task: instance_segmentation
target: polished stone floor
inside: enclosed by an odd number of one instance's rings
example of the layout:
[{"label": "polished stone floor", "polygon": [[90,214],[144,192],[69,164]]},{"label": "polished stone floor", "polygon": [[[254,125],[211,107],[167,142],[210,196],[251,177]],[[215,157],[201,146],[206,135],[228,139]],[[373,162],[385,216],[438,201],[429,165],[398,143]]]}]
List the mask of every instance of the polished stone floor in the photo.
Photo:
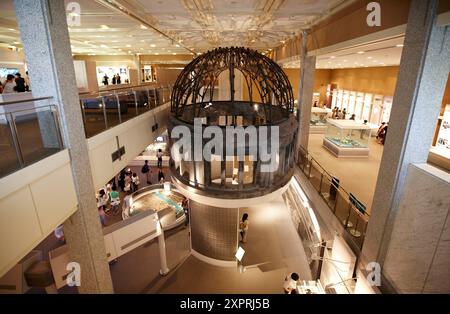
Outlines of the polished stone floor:
[{"label": "polished stone floor", "polygon": [[309,140],[309,152],[319,163],[328,172],[339,179],[341,185],[347,192],[352,194],[367,207],[367,212],[370,214],[375,189],[384,146],[378,143],[375,138],[371,138],[369,147],[370,151],[369,157],[351,158],[338,158],[331,154],[322,144],[324,135],[322,134],[311,134]]}]

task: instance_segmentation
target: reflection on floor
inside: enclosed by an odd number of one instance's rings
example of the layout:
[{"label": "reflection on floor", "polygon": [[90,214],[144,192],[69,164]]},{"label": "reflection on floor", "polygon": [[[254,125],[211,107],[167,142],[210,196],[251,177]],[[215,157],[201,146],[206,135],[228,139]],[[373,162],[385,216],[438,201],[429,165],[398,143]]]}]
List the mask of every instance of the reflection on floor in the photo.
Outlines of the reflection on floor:
[{"label": "reflection on floor", "polygon": [[376,138],[372,138],[369,145],[370,150],[370,154],[368,158],[337,158],[322,146],[324,134],[311,134],[309,140],[309,145],[308,149],[311,155],[332,175],[338,178],[342,187],[348,192],[352,194],[367,207],[367,212],[370,214],[375,189],[384,146],[376,142]]},{"label": "reflection on floor", "polygon": [[242,262],[245,267],[245,271],[241,273],[238,267],[226,268],[209,265],[197,259],[189,254],[190,243],[187,229],[181,228],[165,234],[169,267],[171,271],[168,276],[162,278],[159,274],[159,259],[157,241],[149,243],[121,257],[116,263],[110,267],[116,293],[255,293],[283,293],[282,285],[284,277],[291,272],[299,272],[301,279],[310,280],[311,276],[301,241],[292,223],[288,211],[280,197],[269,203],[249,208],[241,209],[241,215],[244,211],[249,214],[250,225],[246,244],[240,244],[246,251]]}]

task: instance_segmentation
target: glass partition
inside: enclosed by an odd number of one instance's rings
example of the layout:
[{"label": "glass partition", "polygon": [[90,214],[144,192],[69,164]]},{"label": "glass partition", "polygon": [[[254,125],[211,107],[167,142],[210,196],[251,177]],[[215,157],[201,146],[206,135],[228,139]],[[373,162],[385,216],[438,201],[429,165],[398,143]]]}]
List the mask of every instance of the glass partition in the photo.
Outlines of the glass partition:
[{"label": "glass partition", "polygon": [[30,100],[11,103],[0,103],[0,153],[2,157],[0,160],[0,177],[5,176],[60,151],[64,148],[60,132],[59,121],[57,107],[53,105],[38,106],[38,102]]},{"label": "glass partition", "polygon": [[325,202],[348,233],[355,245],[361,249],[363,244],[368,221],[370,217],[365,211],[365,206],[356,200],[354,196],[346,192],[339,184],[339,180],[324,170],[324,169],[308,152],[301,148],[298,153],[298,160],[297,164],[302,171]]}]

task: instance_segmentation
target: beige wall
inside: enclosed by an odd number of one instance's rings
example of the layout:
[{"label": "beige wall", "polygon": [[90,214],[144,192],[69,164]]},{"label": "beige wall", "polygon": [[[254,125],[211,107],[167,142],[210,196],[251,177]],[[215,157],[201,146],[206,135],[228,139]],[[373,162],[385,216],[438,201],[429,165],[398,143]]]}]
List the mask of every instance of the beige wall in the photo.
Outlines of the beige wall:
[{"label": "beige wall", "polygon": [[182,70],[178,68],[173,68],[157,67],[156,70],[156,81],[158,85],[165,85],[169,84],[173,85],[175,82],[178,76]]},{"label": "beige wall", "polygon": [[[13,68],[18,68],[21,73],[25,75],[25,58],[23,52],[16,52],[6,48],[0,48],[0,67]],[[5,78],[0,78],[2,80]]]}]

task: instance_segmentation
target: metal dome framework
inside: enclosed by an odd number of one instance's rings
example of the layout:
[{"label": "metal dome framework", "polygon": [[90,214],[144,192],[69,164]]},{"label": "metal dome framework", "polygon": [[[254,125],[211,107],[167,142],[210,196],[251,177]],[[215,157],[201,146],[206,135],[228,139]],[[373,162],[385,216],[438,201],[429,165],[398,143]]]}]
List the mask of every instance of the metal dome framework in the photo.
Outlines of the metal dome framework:
[{"label": "metal dome framework", "polygon": [[[171,110],[174,117],[185,122],[192,123],[194,118],[204,117],[208,115],[207,109],[216,105],[231,115],[237,115],[240,107],[245,107],[257,105],[261,105],[261,113],[266,124],[280,123],[280,119],[287,119],[294,111],[294,99],[291,85],[287,76],[278,64],[269,58],[253,50],[240,47],[231,47],[229,48],[218,48],[201,55],[188,64],[179,75],[173,88],[171,102]],[[225,101],[214,101],[215,87],[218,83],[219,75],[228,70],[229,72],[230,99]],[[243,89],[247,88],[248,100],[235,100],[235,71],[240,71],[244,77]],[[189,119],[185,118],[188,111]]]}]

